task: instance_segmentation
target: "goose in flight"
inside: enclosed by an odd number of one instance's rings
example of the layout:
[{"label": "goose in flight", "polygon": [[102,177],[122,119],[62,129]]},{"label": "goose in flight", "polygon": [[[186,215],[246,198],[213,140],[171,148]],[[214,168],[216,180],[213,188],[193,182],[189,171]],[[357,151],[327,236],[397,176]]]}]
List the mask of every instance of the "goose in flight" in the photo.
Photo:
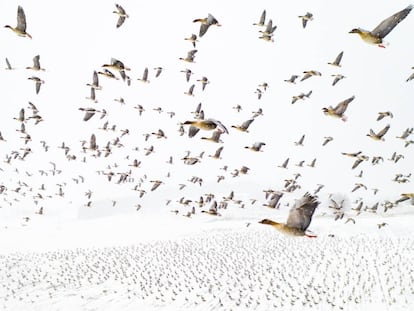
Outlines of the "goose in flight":
[{"label": "goose in flight", "polygon": [[40,63],[40,55],[36,55],[35,57],[34,55],[33,62],[33,66],[26,67],[26,69],[29,69],[37,71],[45,71],[45,69],[43,68],[41,68]]},{"label": "goose in flight", "polygon": [[123,25],[123,24],[125,21],[125,19],[129,17],[129,16],[121,5],[115,3],[116,9],[117,10],[112,12],[116,14],[119,16],[116,26],[116,28],[118,28]]},{"label": "goose in flight", "polygon": [[388,131],[390,127],[390,125],[388,124],[381,130],[377,133],[375,133],[371,128],[367,136],[375,140],[379,140],[384,141],[385,139],[383,137]]},{"label": "goose in flight", "polygon": [[26,27],[27,27],[25,14],[23,9],[19,4],[17,12],[17,26],[15,27],[8,25],[3,26],[10,29],[18,35],[18,36],[32,38],[32,36],[26,32]]},{"label": "goose in flight", "polygon": [[306,14],[302,16],[298,16],[300,19],[301,17],[302,23],[302,27],[305,28],[306,28],[308,21],[312,21],[313,19],[313,14],[309,12],[306,13]]},{"label": "goose in flight", "polygon": [[409,5],[404,9],[383,20],[380,24],[371,31],[365,30],[361,28],[356,28],[352,29],[349,33],[355,33],[359,35],[363,41],[367,42],[366,43],[378,45],[380,47],[385,48],[384,42],[383,40],[401,21],[405,19],[412,9],[414,5]]},{"label": "goose in flight", "polygon": [[299,236],[316,237],[315,235],[311,235],[305,232],[310,224],[315,210],[320,202],[317,201],[317,197],[310,194],[306,193],[301,199],[297,200],[292,208],[291,208],[286,224],[273,221],[269,219],[263,219],[258,223],[270,225],[279,231],[288,235]]},{"label": "goose in flight", "polygon": [[334,61],[332,62],[328,62],[328,64],[333,66],[340,67],[341,67],[341,64],[340,63],[343,56],[343,53],[345,52],[341,51],[336,57]]},{"label": "goose in flight", "polygon": [[254,26],[265,26],[266,12],[266,10],[264,10],[261,15],[258,23],[253,23]]},{"label": "goose in flight", "polygon": [[348,106],[348,104],[354,100],[355,96],[353,96],[349,98],[342,101],[335,107],[329,106],[328,108],[324,108],[322,109],[325,114],[334,117],[339,118],[343,121],[345,122],[347,119],[347,118],[344,114]]},{"label": "goose in flight", "polygon": [[210,26],[215,25],[220,27],[221,25],[218,21],[210,12],[206,18],[201,18],[193,20],[193,23],[200,22],[201,24],[199,32],[199,36],[200,38],[204,35],[205,35]]}]

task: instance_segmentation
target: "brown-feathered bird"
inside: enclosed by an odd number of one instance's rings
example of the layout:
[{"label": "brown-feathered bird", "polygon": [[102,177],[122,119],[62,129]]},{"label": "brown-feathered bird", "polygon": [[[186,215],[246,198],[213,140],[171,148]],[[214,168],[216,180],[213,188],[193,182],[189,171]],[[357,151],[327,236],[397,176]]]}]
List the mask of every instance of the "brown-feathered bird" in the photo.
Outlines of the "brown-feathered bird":
[{"label": "brown-feathered bird", "polygon": [[26,19],[25,14],[23,9],[19,4],[17,12],[17,26],[15,27],[8,25],[3,26],[10,29],[19,36],[24,37],[32,38],[31,35],[26,32],[27,25],[26,24]]},{"label": "brown-feathered bird", "polygon": [[316,196],[313,196],[308,193],[306,193],[301,199],[297,200],[292,208],[291,208],[286,224],[280,223],[267,219],[263,219],[258,223],[271,225],[273,227],[283,233],[294,236],[299,236],[316,237],[315,235],[311,235],[306,233],[306,231],[310,224],[313,215],[315,210],[319,204]]},{"label": "brown-feathered bird", "polygon": [[348,104],[354,100],[355,96],[353,96],[349,98],[344,100],[341,102],[335,107],[329,106],[328,108],[324,108],[322,109],[325,114],[334,117],[339,118],[343,121],[345,122],[347,119],[347,118],[344,114],[348,106]]},{"label": "brown-feathered bird", "polygon": [[355,33],[359,35],[362,40],[370,44],[375,44],[381,47],[385,47],[383,40],[401,21],[405,19],[412,9],[414,5],[410,5],[402,10],[385,19],[376,27],[372,31],[368,31],[361,28],[356,28],[352,29],[349,33]]}]

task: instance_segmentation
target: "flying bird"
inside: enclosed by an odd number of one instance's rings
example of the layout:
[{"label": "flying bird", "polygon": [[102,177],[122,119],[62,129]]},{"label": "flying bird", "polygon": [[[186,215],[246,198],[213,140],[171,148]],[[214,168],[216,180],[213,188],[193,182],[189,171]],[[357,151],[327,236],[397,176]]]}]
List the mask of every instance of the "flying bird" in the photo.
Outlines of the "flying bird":
[{"label": "flying bird", "polygon": [[313,19],[313,14],[309,12],[306,13],[306,14],[302,16],[298,16],[300,19],[301,17],[302,23],[302,27],[305,28],[306,28],[308,21],[312,21]]},{"label": "flying bird", "polygon": [[116,28],[118,28],[123,25],[123,24],[125,21],[129,16],[121,5],[115,3],[116,9],[117,10],[112,12],[116,14],[119,16],[116,26]]},{"label": "flying bird", "polygon": [[315,235],[311,235],[306,232],[310,224],[315,210],[320,202],[318,202],[316,196],[311,195],[307,192],[301,199],[297,200],[292,208],[291,208],[286,224],[281,223],[266,219],[262,220],[258,223],[270,225],[279,231],[285,234],[295,236],[299,236],[316,237]]},{"label": "flying bird", "polygon": [[383,137],[388,131],[390,127],[390,125],[388,124],[381,130],[377,133],[375,133],[371,128],[367,136],[375,140],[379,140],[384,141],[385,139]]},{"label": "flying bird", "polygon": [[8,25],[3,26],[10,29],[18,35],[18,36],[32,38],[32,36],[26,32],[26,29],[27,27],[25,14],[23,9],[19,4],[17,12],[17,26],[15,27]]},{"label": "flying bird", "polygon": [[254,23],[253,25],[258,26],[265,26],[266,12],[266,10],[264,10],[261,15],[258,23]]},{"label": "flying bird", "polygon": [[349,98],[344,100],[338,104],[337,105],[336,107],[329,106],[328,108],[324,108],[322,109],[325,114],[334,117],[339,118],[343,121],[345,122],[347,119],[347,118],[344,114],[348,106],[348,104],[354,100],[355,96],[353,96]]},{"label": "flying bird", "polygon": [[201,24],[199,32],[199,36],[200,38],[205,35],[210,26],[214,25],[218,26],[222,26],[221,25],[218,21],[210,12],[206,18],[201,18],[193,20],[193,23],[200,22]]},{"label": "flying bird", "polygon": [[341,67],[340,63],[343,56],[344,51],[343,53],[343,51],[338,54],[333,62],[328,62],[328,64],[333,66],[340,67]]},{"label": "flying bird", "polygon": [[29,69],[37,71],[45,71],[45,69],[40,66],[40,55],[36,55],[35,57],[34,55],[33,62],[33,66],[26,67],[26,69]]},{"label": "flying bird", "polygon": [[349,33],[355,33],[359,35],[363,41],[367,42],[366,43],[378,45],[380,47],[385,48],[384,42],[383,40],[401,21],[405,19],[412,9],[414,5],[409,5],[404,9],[383,20],[380,24],[371,31],[365,30],[361,28],[356,28],[352,29]]}]

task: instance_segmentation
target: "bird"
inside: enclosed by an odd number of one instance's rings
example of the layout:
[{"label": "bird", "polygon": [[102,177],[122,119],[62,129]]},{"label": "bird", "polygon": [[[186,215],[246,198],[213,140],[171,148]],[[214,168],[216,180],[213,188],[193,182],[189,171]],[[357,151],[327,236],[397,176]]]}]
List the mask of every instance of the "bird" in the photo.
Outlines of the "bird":
[{"label": "bird", "polygon": [[162,72],[163,70],[163,68],[161,67],[155,67],[154,70],[156,71],[155,76],[155,78],[158,78]]},{"label": "bird", "polygon": [[341,67],[340,63],[343,56],[343,53],[345,52],[341,51],[336,57],[334,61],[332,62],[328,62],[328,64],[333,66],[340,67]]},{"label": "bird", "polygon": [[98,75],[96,71],[95,72],[94,70],[93,75],[92,83],[87,83],[86,85],[96,90],[101,90],[102,88],[99,84],[99,79]]},{"label": "bird", "polygon": [[95,114],[95,113],[100,112],[102,111],[97,110],[94,108],[79,108],[79,110],[85,112],[85,114],[83,120],[83,121],[87,121],[91,119]]},{"label": "bird", "polygon": [[290,75],[292,76],[288,79],[284,80],[284,82],[295,84],[296,83],[295,80],[300,76],[296,75]]},{"label": "bird", "polygon": [[118,78],[109,70],[105,68],[104,67],[103,71],[99,71],[98,74],[99,75],[101,75],[111,79],[119,80],[119,78]]},{"label": "bird", "polygon": [[203,76],[202,78],[197,80],[197,81],[202,83],[202,91],[204,91],[207,84],[211,83],[210,82],[207,77]]},{"label": "bird", "polygon": [[179,71],[182,72],[186,74],[186,81],[189,82],[190,78],[193,73],[190,69],[187,69]]},{"label": "bird", "polygon": [[266,9],[265,11],[264,9],[261,15],[258,23],[253,23],[254,26],[265,26],[266,13]]},{"label": "bird", "polygon": [[19,4],[17,12],[17,26],[15,27],[13,27],[9,25],[6,25],[3,27],[11,29],[14,32],[19,36],[23,37],[27,37],[31,39],[32,39],[32,37],[28,32],[27,34],[26,29],[27,27],[25,14],[23,9]]},{"label": "bird", "polygon": [[371,31],[365,30],[361,28],[356,28],[352,29],[349,33],[355,33],[359,35],[363,41],[370,44],[374,44],[380,47],[385,48],[384,42],[383,40],[401,21],[405,19],[412,9],[414,5],[409,5],[404,9],[396,13],[382,21],[382,22]]},{"label": "bird", "polygon": [[[412,73],[406,80],[406,82],[408,82],[414,79],[414,73]],[[414,67],[411,67],[411,69],[414,69]],[[6,60],[7,62],[7,57]]]},{"label": "bird", "polygon": [[45,69],[43,68],[41,68],[40,63],[40,55],[36,55],[35,57],[34,55],[33,62],[33,66],[26,67],[26,69],[29,69],[37,71],[45,71]]},{"label": "bird", "polygon": [[192,84],[187,92],[184,92],[184,94],[190,96],[194,96],[193,91],[194,93],[194,90],[195,84]]},{"label": "bird", "polygon": [[12,67],[7,57],[5,58],[6,66],[8,66],[4,69],[8,70],[11,70],[16,69]]},{"label": "bird", "polygon": [[231,127],[243,132],[248,132],[248,129],[251,124],[254,120],[255,119],[250,119],[245,121],[240,125],[232,125]]},{"label": "bird", "polygon": [[305,28],[306,28],[308,21],[312,21],[313,19],[313,14],[309,12],[306,13],[306,14],[302,16],[298,16],[300,19],[301,17],[302,23],[302,27]]},{"label": "bird", "polygon": [[200,22],[201,24],[199,32],[199,36],[200,38],[205,35],[210,26],[215,25],[219,27],[222,25],[218,22],[218,21],[210,12],[206,18],[201,18],[195,19],[194,18],[193,23]]},{"label": "bird", "polygon": [[303,81],[313,76],[319,76],[323,75],[318,71],[314,70],[310,70],[308,71],[303,71],[304,75],[301,79],[300,81]]},{"label": "bird", "polygon": [[341,80],[347,77],[343,76],[345,75],[339,74],[333,74],[330,76],[334,77],[334,79],[332,83],[332,86],[334,86]]},{"label": "bird", "polygon": [[324,146],[328,143],[333,140],[333,137],[329,136],[325,137],[324,136],[324,141],[322,145],[323,146]]},{"label": "bird", "polygon": [[265,145],[267,145],[263,142],[256,142],[251,146],[246,146],[243,148],[258,152],[259,151],[264,151],[260,149],[262,148],[261,147]]},{"label": "bird", "polygon": [[124,81],[127,80],[127,76],[125,72],[126,71],[130,71],[130,68],[125,66],[123,62],[117,59],[113,58],[111,58],[111,62],[108,64],[103,64],[102,67],[106,69],[110,69],[118,71]]},{"label": "bird", "polygon": [[223,132],[216,130],[214,130],[211,137],[201,137],[201,139],[217,143],[221,143],[224,141],[220,140],[220,137],[222,133]]},{"label": "bird", "polygon": [[221,157],[220,156],[222,151],[224,147],[222,146],[218,148],[213,155],[210,155],[208,156],[214,159],[221,159]]},{"label": "bird", "polygon": [[312,195],[308,193],[305,193],[302,198],[296,201],[294,205],[290,210],[288,218],[286,224],[273,221],[269,219],[264,219],[258,222],[261,224],[265,224],[270,225],[279,231],[287,235],[296,236],[305,236],[311,238],[316,237],[315,235],[311,235],[306,232],[310,224],[315,210],[320,203],[317,199],[317,197]]},{"label": "bird", "polygon": [[142,77],[143,78],[136,79],[138,80],[145,83],[149,83],[150,81],[148,79],[148,69],[147,66],[144,70]]},{"label": "bird", "polygon": [[394,118],[393,117],[393,116],[392,112],[388,111],[384,112],[378,112],[378,116],[376,120],[377,121],[379,121],[386,117]]},{"label": "bird", "polygon": [[187,52],[187,56],[184,58],[180,57],[179,60],[182,60],[190,63],[194,63],[194,60],[195,54],[199,51],[195,49],[193,50],[191,50]]},{"label": "bird", "polygon": [[153,191],[157,189],[162,183],[163,185],[163,182],[159,180],[153,180],[149,182],[153,183],[153,185],[151,189],[151,191]]},{"label": "bird", "polygon": [[296,142],[293,143],[297,146],[303,146],[303,143],[305,138],[305,134],[303,134],[300,139]]},{"label": "bird", "polygon": [[288,158],[282,163],[283,164],[278,166],[278,167],[283,168],[287,168],[287,166],[289,162],[289,158]]},{"label": "bird", "polygon": [[390,127],[390,125],[388,124],[381,130],[377,133],[375,133],[371,128],[368,134],[365,134],[369,137],[375,140],[377,140],[384,141],[385,139],[383,137],[388,131]]},{"label": "bird", "polygon": [[191,34],[191,36],[183,39],[190,42],[191,42],[194,48],[196,48],[196,42],[198,42],[197,37],[197,35],[195,34]]},{"label": "bird", "polygon": [[123,25],[123,24],[125,21],[129,16],[121,5],[115,3],[116,9],[117,10],[112,12],[116,14],[119,16],[116,26],[116,28],[118,28]]},{"label": "bird", "polygon": [[355,96],[351,96],[351,97],[346,99],[342,101],[335,107],[329,106],[328,108],[324,108],[322,109],[325,115],[326,115],[338,118],[345,122],[347,119],[347,118],[344,114],[348,106],[348,104],[354,100]]},{"label": "bird", "polygon": [[223,133],[227,133],[228,135],[228,131],[226,127],[220,121],[210,118],[211,119],[202,120],[186,121],[182,124],[187,125],[192,125],[190,126],[197,128],[195,129],[212,130],[217,129]]},{"label": "bird", "polygon": [[355,160],[351,169],[355,169],[358,165],[364,161],[368,161],[369,157],[364,155],[357,156],[357,159]]},{"label": "bird", "polygon": [[34,76],[30,77],[29,76],[28,80],[31,80],[35,82],[35,86],[36,94],[38,94],[40,90],[41,85],[45,83],[43,80],[38,77]]}]

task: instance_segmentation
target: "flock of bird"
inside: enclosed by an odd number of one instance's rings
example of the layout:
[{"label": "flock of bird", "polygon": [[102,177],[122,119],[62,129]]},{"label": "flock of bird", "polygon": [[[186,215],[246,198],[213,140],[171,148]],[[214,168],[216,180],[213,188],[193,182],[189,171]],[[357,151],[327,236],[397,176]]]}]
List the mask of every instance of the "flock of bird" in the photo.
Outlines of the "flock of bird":
[{"label": "flock of bird", "polygon": [[[99,102],[99,98],[105,91],[101,78],[110,83],[123,83],[133,88],[135,83],[149,84],[151,79],[163,79],[164,67],[154,67],[154,75],[147,66],[139,78],[132,78],[134,70],[118,59],[109,56],[110,62],[103,64],[92,72],[92,81],[86,84],[89,94],[86,98],[90,104],[77,108],[84,114],[78,118],[84,122],[103,122],[102,126],[97,126],[95,132],[82,139],[80,146],[70,146],[64,141],[58,146],[50,146],[47,141],[31,135],[30,130],[36,126],[47,126],[49,120],[44,120],[39,109],[30,101],[28,107],[20,108],[15,118],[20,139],[9,138],[0,132],[0,144],[8,145],[12,150],[4,156],[3,167],[11,166],[20,161],[42,162],[37,168],[23,172],[16,168],[10,182],[2,181],[0,185],[1,207],[18,205],[29,197],[35,208],[32,214],[47,215],[48,211],[44,206],[46,201],[65,196],[71,187],[81,184],[85,193],[85,208],[94,208],[94,192],[100,192],[86,176],[78,174],[51,186],[46,182],[37,185],[31,178],[35,174],[43,180],[55,180],[65,169],[61,160],[78,163],[83,166],[82,170],[95,172],[107,182],[131,188],[131,193],[139,193],[135,207],[138,211],[142,206],[140,199],[167,184],[171,175],[180,176],[179,168],[173,172],[177,155],[184,165],[190,166],[209,163],[204,157],[205,150],[196,155],[191,151],[171,150],[172,155],[166,155],[165,161],[171,168],[164,179],[152,178],[150,169],[144,174],[140,174],[140,169],[145,166],[146,158],[152,157],[158,148],[160,142],[168,139],[208,141],[220,145],[208,158],[228,163],[221,166],[219,174],[212,168],[210,177],[216,177],[217,183],[254,172],[246,165],[232,169],[230,160],[222,156],[230,143],[224,142],[226,136],[233,136],[234,132],[249,133],[255,131],[254,126],[259,126],[263,115],[263,108],[252,112],[252,116],[237,124],[225,125],[225,116],[217,109],[212,117],[207,117],[208,104],[198,104],[191,117],[180,115],[173,111],[165,112],[163,105],[152,109],[155,116],[147,116],[149,112],[139,103],[132,109],[140,117],[156,118],[156,114],[167,113],[171,124],[178,123],[177,133],[169,133],[160,128],[143,134],[146,143],[156,140],[152,145],[144,147],[133,147],[133,154],[128,153],[121,159],[119,150],[126,149],[127,139],[134,131],[130,128],[118,129],[111,119],[110,110]],[[209,193],[204,181],[207,177],[195,175],[178,185],[177,193],[191,183],[203,187],[204,194],[197,197],[181,197],[171,212],[191,218],[199,212],[214,216],[221,216],[218,210],[227,208],[230,203],[242,209],[249,203],[237,198],[237,191],[232,190],[230,195],[221,199],[218,194]],[[192,47],[183,57],[177,57],[177,61],[188,66],[181,71],[185,75],[182,82],[191,83],[195,60],[199,52],[197,45],[206,35],[211,36],[220,31],[221,24],[211,13],[203,18],[196,18],[192,22],[200,25],[198,33],[184,38]],[[317,195],[325,185],[317,184],[316,190],[308,189],[301,202],[293,206],[284,231],[304,236],[318,202]],[[349,32],[357,34],[366,42],[385,47],[384,38],[402,21],[406,18],[412,9],[411,5],[384,20],[372,31],[356,28]],[[285,193],[293,193],[302,187],[299,182],[302,173],[295,173],[292,178],[284,180],[284,186],[278,189],[263,190],[265,194],[264,198],[252,198],[250,204],[260,201],[269,208],[279,209]],[[252,25],[261,28],[259,38],[272,44],[277,28],[264,9],[258,21]],[[328,116],[347,121],[345,113],[357,96],[352,95],[333,106],[323,107],[322,112]],[[36,33],[33,37],[27,31],[30,27],[22,6],[17,7],[17,26],[5,26],[21,37],[36,40]],[[382,156],[371,157],[359,152],[341,152],[354,160],[353,169],[370,160],[374,166],[384,161]],[[380,202],[385,211],[408,199],[414,205],[414,193],[403,192],[392,200]],[[200,92],[208,92],[210,80],[202,74],[183,94],[193,98],[197,81],[201,86]],[[294,75],[284,81],[291,84],[323,76],[318,70],[305,70],[302,77]],[[121,5],[116,4],[113,13],[119,16],[115,26],[121,30],[131,17]],[[374,140],[384,141],[391,125],[387,124],[376,129],[370,129],[366,135]],[[33,57],[33,65],[25,68],[40,75],[46,69],[41,66],[40,54]],[[259,153],[269,145],[265,142],[257,141],[243,147],[247,150]],[[399,137],[408,148],[414,141],[410,138],[414,128],[407,128]],[[35,83],[35,94],[41,93],[41,86],[46,82],[39,76],[33,75],[27,78]],[[257,100],[261,100],[270,85],[265,82],[256,87]],[[299,16],[304,29],[315,19],[311,12]],[[292,96],[291,105],[311,97],[312,91]],[[397,174],[394,181],[398,183],[410,182],[411,172],[407,174]],[[345,51],[341,51],[329,65],[339,69]],[[116,138],[104,142],[98,131],[113,132]],[[49,148],[62,150],[60,159],[48,158]],[[377,210],[364,205],[362,198],[356,202],[360,212]],[[393,117],[392,111],[380,111],[377,120]],[[349,194],[368,187],[361,182],[357,182]],[[396,163],[405,157],[395,152],[389,161]],[[333,87],[346,76],[335,74],[332,83]],[[279,224],[266,218],[260,222],[280,228]],[[303,134],[294,145],[303,146],[307,134]],[[335,138],[327,135],[323,140],[323,146],[328,145]],[[128,106],[126,100],[121,96],[115,99],[122,106]],[[33,152],[35,142],[41,144],[43,151]],[[288,169],[290,156],[278,167]],[[314,168],[318,166],[316,156],[307,166]],[[15,69],[6,57],[7,72]],[[232,108],[239,113],[243,109],[240,104]],[[23,217],[27,223],[33,216],[29,213]],[[305,161],[300,161],[295,167],[303,167]],[[199,133],[212,132],[210,137]],[[362,179],[362,169],[357,177]],[[166,204],[173,202],[171,197]],[[336,203],[334,197],[329,199]],[[117,205],[114,199],[111,204]]]},{"label": "flock of bird", "polygon": [[411,304],[414,291],[414,272],[411,260],[412,238],[402,237],[397,240],[389,237],[380,239],[364,236],[334,239],[322,236],[319,241],[311,240],[286,239],[270,230],[263,231],[260,227],[252,228],[254,234],[245,230],[235,231],[230,229],[193,236],[180,240],[157,241],[130,246],[98,248],[80,248],[42,252],[17,252],[0,257],[0,305],[5,310],[18,310],[25,309],[38,310],[52,308],[65,310],[69,308],[109,310],[117,309],[134,310],[143,302],[142,310],[293,310],[341,310],[345,309],[360,310],[377,303],[392,310],[399,310],[398,306]]}]

